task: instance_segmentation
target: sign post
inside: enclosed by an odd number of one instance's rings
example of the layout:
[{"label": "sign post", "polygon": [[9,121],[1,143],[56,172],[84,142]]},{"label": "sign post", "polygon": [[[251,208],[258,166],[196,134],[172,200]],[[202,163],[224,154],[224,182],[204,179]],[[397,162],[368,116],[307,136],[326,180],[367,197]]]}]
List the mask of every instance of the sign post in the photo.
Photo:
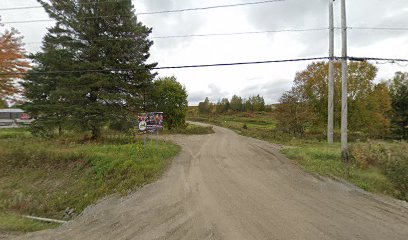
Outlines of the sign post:
[{"label": "sign post", "polygon": [[151,134],[150,141],[150,145],[154,144],[153,143],[153,138],[152,140],[153,133],[156,133],[156,149],[158,149],[158,131],[163,128],[163,112],[149,112],[147,113],[142,113],[138,114],[138,133],[141,134],[145,134],[144,139],[144,150],[146,147],[146,142],[147,134]]}]

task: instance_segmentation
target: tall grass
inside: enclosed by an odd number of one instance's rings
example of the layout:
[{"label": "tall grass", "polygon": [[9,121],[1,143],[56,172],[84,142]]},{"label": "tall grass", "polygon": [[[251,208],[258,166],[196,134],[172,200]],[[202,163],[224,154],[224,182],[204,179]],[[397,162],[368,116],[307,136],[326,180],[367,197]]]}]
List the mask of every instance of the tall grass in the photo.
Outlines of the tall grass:
[{"label": "tall grass", "polygon": [[360,143],[354,144],[350,150],[352,158],[357,165],[361,168],[366,169],[371,167],[375,167],[381,170],[381,171],[391,182],[395,186],[396,192],[393,194],[397,197],[408,201],[408,142],[395,142],[391,143],[379,142],[369,142],[367,143]]},{"label": "tall grass", "polygon": [[105,196],[114,193],[125,194],[159,177],[169,163],[169,159],[177,154],[180,150],[179,146],[163,141],[158,141],[158,146],[149,144],[144,148],[143,142],[132,137],[114,138],[109,137],[95,143],[79,143],[78,139],[63,138],[51,140],[46,140],[30,136],[20,138],[27,133],[24,131],[0,140],[0,212],[4,212],[16,214],[28,214],[59,219],[63,218],[65,208],[74,209],[78,215],[84,208]]},{"label": "tall grass", "polygon": [[324,143],[318,144],[319,143],[312,144],[302,145],[298,147],[285,148],[281,151],[290,158],[297,161],[301,167],[310,172],[325,176],[333,176],[345,179],[368,191],[393,195],[395,192],[395,188],[390,180],[376,167],[371,167],[364,169],[362,169],[356,165],[346,165],[341,161],[340,152],[340,144],[328,145]]}]

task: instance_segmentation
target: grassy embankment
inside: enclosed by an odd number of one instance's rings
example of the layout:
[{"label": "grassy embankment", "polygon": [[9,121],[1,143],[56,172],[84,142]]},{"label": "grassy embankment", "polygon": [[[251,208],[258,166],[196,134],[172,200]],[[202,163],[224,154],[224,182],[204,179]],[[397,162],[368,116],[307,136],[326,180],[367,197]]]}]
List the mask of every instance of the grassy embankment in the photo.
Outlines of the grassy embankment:
[{"label": "grassy embankment", "polygon": [[114,193],[125,194],[159,177],[169,163],[169,159],[176,155],[180,151],[180,147],[169,142],[159,141],[158,150],[154,145],[149,145],[144,149],[142,141],[135,141],[131,136],[121,135],[106,136],[98,143],[85,143],[71,137],[63,137],[51,140],[47,140],[34,137],[27,131],[23,129],[0,129],[0,231],[15,231],[26,232],[55,227],[55,224],[41,223],[19,217],[24,214],[57,219],[62,219],[66,208],[75,209],[75,213],[79,213],[86,207],[104,196]]},{"label": "grassy embankment", "polygon": [[379,141],[352,143],[350,148],[352,163],[347,165],[342,162],[340,156],[340,144],[336,143],[332,145],[328,145],[325,141],[325,136],[323,135],[312,138],[297,138],[292,136],[275,130],[276,122],[272,113],[245,113],[210,115],[199,115],[190,110],[189,120],[194,121],[206,122],[231,129],[242,135],[268,141],[277,144],[282,144],[290,147],[284,148],[281,153],[294,160],[304,169],[309,172],[325,176],[331,176],[341,178],[351,182],[365,190],[372,192],[390,195],[401,199],[408,200],[408,143],[404,142],[389,142]]},{"label": "grassy embankment", "polygon": [[211,126],[200,126],[192,124],[185,124],[188,125],[184,128],[180,128],[168,130],[166,128],[163,132],[163,134],[176,134],[195,135],[210,134],[214,133],[213,127]]}]

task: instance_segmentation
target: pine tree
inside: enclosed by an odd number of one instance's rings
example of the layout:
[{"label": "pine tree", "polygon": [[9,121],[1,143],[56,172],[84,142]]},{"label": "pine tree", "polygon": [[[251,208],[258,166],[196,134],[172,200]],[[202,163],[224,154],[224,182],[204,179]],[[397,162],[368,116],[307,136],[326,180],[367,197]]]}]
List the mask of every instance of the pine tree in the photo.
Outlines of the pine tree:
[{"label": "pine tree", "polygon": [[112,121],[125,120],[146,107],[145,99],[149,94],[155,74],[151,71],[157,64],[146,64],[149,57],[149,50],[153,43],[147,38],[152,31],[137,20],[130,0],[74,0],[60,1],[56,0],[46,1],[38,0],[52,19],[56,20],[56,25],[50,29],[43,41],[43,52],[32,56],[38,66],[28,76],[26,85],[27,97],[32,101],[27,105],[27,109],[37,120],[37,125],[42,125],[48,128],[57,127],[81,128],[81,130],[92,130],[92,139],[99,138],[101,127]]}]

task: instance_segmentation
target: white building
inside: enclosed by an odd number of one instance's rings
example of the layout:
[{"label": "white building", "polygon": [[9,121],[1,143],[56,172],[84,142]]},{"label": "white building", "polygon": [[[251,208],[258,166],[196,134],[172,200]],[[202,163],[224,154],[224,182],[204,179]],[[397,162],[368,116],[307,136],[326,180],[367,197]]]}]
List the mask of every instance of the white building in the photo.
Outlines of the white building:
[{"label": "white building", "polygon": [[26,113],[21,109],[0,109],[0,126],[14,126],[30,124],[32,121],[29,115]]}]

